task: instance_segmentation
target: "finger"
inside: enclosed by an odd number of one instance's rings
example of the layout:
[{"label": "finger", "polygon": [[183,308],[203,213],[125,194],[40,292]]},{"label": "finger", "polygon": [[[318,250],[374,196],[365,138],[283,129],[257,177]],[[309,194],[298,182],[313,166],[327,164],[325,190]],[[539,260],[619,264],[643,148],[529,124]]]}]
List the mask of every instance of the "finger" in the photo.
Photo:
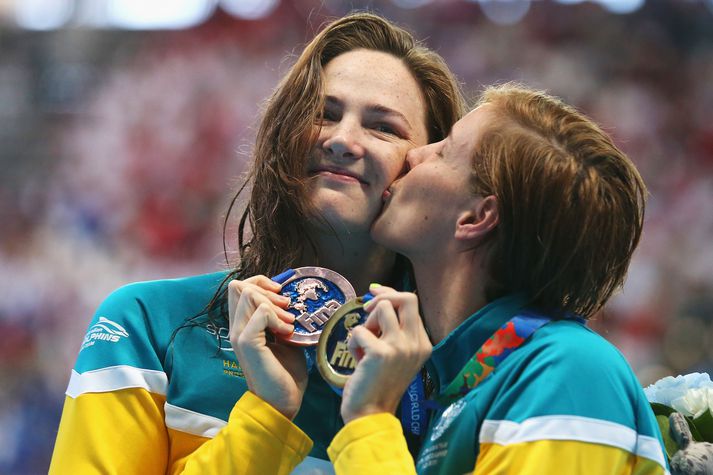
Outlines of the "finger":
[{"label": "finger", "polygon": [[386,295],[392,292],[396,292],[393,288],[376,283],[372,283],[369,287],[369,291],[361,297],[364,308],[368,311],[369,307],[369,302],[375,299],[379,295]]},{"label": "finger", "polygon": [[399,292],[389,288],[386,288],[389,290],[378,292],[378,295],[371,294],[371,291],[366,294],[362,297],[363,305],[364,310],[368,312],[372,312],[379,303],[383,301],[398,301],[398,296]]},{"label": "finger", "polygon": [[270,302],[279,307],[286,308],[290,303],[291,299],[278,293],[282,286],[278,286],[275,288],[266,288],[261,285],[267,282],[273,282],[263,276],[255,276],[243,281],[236,280],[230,283],[235,288],[235,292],[239,295],[246,291],[247,289],[251,289],[260,293],[270,300]]},{"label": "finger", "polygon": [[232,313],[240,297],[241,291],[237,281],[233,279],[228,285],[228,292],[227,290],[228,298],[228,303],[229,313]]},{"label": "finger", "polygon": [[281,307],[286,307],[285,303],[289,304],[290,298],[279,295],[269,291],[266,291],[255,285],[241,283],[242,289],[242,298],[245,302],[248,314],[250,314],[261,304],[266,303],[270,303],[273,307],[274,312],[284,321],[291,324],[295,319],[295,315]]},{"label": "finger", "polygon": [[366,352],[368,352],[379,344],[378,337],[374,335],[371,331],[361,326],[357,326],[352,329],[352,333],[347,345],[350,352],[357,362],[363,358]]},{"label": "finger", "polygon": [[272,306],[267,304],[261,304],[256,310],[247,323],[241,336],[238,341],[243,339],[252,340],[262,336],[264,338],[265,329],[277,334],[289,335],[294,331],[294,326],[286,323],[279,319],[274,311]]},{"label": "finger", "polygon": [[383,286],[378,285],[380,284],[371,284],[369,292],[362,296],[363,307],[366,312],[371,312],[378,302],[387,299],[390,295],[398,293],[397,291],[389,287]]},{"label": "finger", "polygon": [[248,283],[261,287],[266,290],[277,292],[281,289],[282,283],[269,278],[267,276],[258,274],[242,281]]},{"label": "finger", "polygon": [[288,323],[293,323],[295,319],[295,315],[286,310],[274,305],[274,302],[269,295],[265,295],[262,291],[255,286],[249,286],[244,288],[242,294],[235,311],[236,316],[234,319],[237,324],[244,324],[251,316],[259,305],[266,304],[270,305],[275,314],[282,320]]},{"label": "finger", "polygon": [[398,316],[400,326],[409,337],[414,338],[418,338],[419,334],[423,330],[423,322],[419,310],[419,305],[417,296],[413,293],[409,292],[397,292],[399,293],[390,294],[388,298]]},{"label": "finger", "polygon": [[269,300],[256,286],[250,285],[243,285],[241,283],[235,286],[241,286],[240,296],[234,306],[230,308],[229,321],[229,329],[231,338],[238,338],[244,330],[248,322],[261,304],[270,304]]},{"label": "finger", "polygon": [[372,310],[363,326],[375,334],[380,334],[384,336],[390,336],[400,331],[400,326],[397,315],[390,301],[388,300],[380,300]]},{"label": "finger", "polygon": [[393,292],[396,290],[391,287],[376,283],[371,283],[369,287],[369,292],[376,296],[387,292]]},{"label": "finger", "polygon": [[[240,331],[246,322],[240,322],[240,315],[246,311],[245,308],[247,301],[243,296],[243,288],[240,281],[234,280],[228,284],[228,302],[229,324],[231,331],[239,327]],[[250,314],[254,311],[255,307],[247,310]]]},{"label": "finger", "polygon": [[419,311],[418,298],[413,292],[404,292],[390,291],[382,293],[369,302],[365,306],[365,310],[372,311],[381,302],[388,301],[396,312],[400,327],[404,329],[410,337],[417,337],[419,332],[423,325]]}]

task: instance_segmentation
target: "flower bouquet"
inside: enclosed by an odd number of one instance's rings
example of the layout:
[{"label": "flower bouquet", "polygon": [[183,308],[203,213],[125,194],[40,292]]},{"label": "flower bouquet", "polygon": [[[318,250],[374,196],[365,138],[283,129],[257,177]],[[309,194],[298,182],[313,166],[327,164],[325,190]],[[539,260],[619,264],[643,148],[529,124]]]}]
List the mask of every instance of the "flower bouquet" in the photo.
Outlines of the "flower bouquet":
[{"label": "flower bouquet", "polygon": [[668,376],[645,388],[644,391],[651,405],[662,433],[666,452],[673,475],[690,474],[713,475],[713,382],[707,373],[693,373],[681,376]]}]

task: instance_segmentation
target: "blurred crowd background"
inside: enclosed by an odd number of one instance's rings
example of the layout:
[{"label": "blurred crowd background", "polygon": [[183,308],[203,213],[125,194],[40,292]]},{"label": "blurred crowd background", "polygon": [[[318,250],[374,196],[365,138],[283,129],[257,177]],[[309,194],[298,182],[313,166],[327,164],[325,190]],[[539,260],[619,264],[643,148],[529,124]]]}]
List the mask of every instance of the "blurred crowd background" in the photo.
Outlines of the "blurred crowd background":
[{"label": "blurred crowd background", "polygon": [[262,103],[299,50],[326,19],[357,8],[377,11],[405,26],[445,57],[473,99],[482,85],[516,79],[561,96],[600,121],[638,165],[650,189],[645,232],[624,288],[592,325],[624,352],[644,386],[665,375],[712,370],[713,358],[713,170],[713,0],[541,0],[396,0],[377,2],[345,2],[333,0],[151,1],[115,0],[1,0],[0,17],[0,474],[43,473],[47,470],[67,381],[87,324],[100,301],[113,289],[127,282],[215,271],[223,266],[221,224],[228,202],[246,166]]}]

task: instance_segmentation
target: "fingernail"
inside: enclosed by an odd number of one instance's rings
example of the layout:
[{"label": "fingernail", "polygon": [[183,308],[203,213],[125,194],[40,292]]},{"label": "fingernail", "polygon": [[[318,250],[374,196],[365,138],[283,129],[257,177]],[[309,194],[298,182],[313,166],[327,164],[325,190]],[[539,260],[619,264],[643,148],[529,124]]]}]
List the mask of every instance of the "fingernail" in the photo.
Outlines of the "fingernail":
[{"label": "fingernail", "polygon": [[377,283],[370,283],[369,288],[369,289],[373,289],[381,287],[381,284]]},{"label": "fingernail", "polygon": [[375,297],[371,292],[366,292],[361,298],[362,303],[365,304],[370,301]]},{"label": "fingernail", "polygon": [[272,280],[280,284],[282,284],[295,274],[295,270],[290,268],[283,272],[271,278],[271,280]]}]

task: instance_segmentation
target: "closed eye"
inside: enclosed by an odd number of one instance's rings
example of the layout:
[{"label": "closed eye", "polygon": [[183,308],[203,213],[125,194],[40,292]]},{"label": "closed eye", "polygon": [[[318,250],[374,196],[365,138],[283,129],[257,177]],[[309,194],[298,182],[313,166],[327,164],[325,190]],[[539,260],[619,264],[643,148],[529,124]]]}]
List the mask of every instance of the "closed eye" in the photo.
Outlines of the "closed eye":
[{"label": "closed eye", "polygon": [[382,123],[378,123],[371,127],[376,131],[392,135],[399,136],[399,134],[396,129],[392,126],[388,124]]},{"label": "closed eye", "polygon": [[325,109],[319,117],[318,119],[322,122],[332,122],[337,121],[339,120],[339,116],[337,112],[333,110],[329,109]]}]

